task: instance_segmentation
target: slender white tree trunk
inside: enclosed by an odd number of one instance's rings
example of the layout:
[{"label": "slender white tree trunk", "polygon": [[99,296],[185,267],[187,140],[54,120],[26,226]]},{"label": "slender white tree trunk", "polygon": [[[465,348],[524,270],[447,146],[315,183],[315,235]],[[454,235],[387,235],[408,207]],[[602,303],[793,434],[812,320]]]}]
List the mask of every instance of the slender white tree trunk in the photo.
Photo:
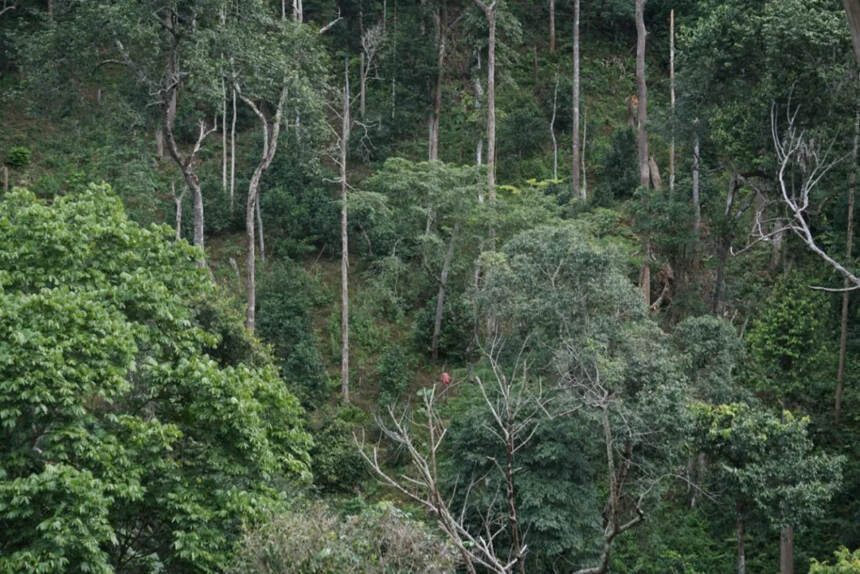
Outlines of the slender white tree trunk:
[{"label": "slender white tree trunk", "polygon": [[227,163],[228,163],[227,134],[227,97],[226,88],[222,79],[222,91],[224,95],[222,103],[222,185],[222,189],[225,193],[228,188],[227,180],[228,176]]},{"label": "slender white tree trunk", "polygon": [[572,187],[573,197],[583,199],[580,188],[580,141],[579,137],[580,127],[580,54],[579,31],[580,9],[580,0],[574,0],[573,45],[573,83],[572,106],[573,123],[572,132],[573,149],[572,150]]},{"label": "slender white tree trunk", "polygon": [[444,306],[447,284],[455,249],[455,244],[459,227],[456,226],[450,237],[439,279],[434,325],[431,347],[431,353],[434,360],[438,359],[439,342],[444,312]]},{"label": "slender white tree trunk", "polygon": [[694,210],[694,233],[697,239],[700,233],[701,221],[700,189],[699,185],[700,171],[700,148],[698,130],[698,120],[695,120],[696,130],[694,134],[693,162],[692,165],[692,198]]},{"label": "slender white tree trunk", "polygon": [[429,151],[429,160],[432,161],[438,160],[439,150],[439,135],[442,97],[443,77],[446,40],[447,14],[445,0],[442,0],[438,11],[435,17],[435,21],[437,29],[437,74],[434,95],[434,104],[433,115],[431,121]]},{"label": "slender white tree trunk", "polygon": [[348,275],[349,266],[348,243],[348,200],[347,161],[348,143],[350,130],[349,81],[347,64],[344,87],[342,118],[342,129],[340,143],[341,218],[340,225],[342,253],[341,262],[341,381],[343,401],[348,404],[350,400],[349,375],[349,298]]},{"label": "slender white tree trunk", "polygon": [[555,0],[550,0],[549,5],[549,49],[550,53],[554,53],[556,48],[556,41],[555,18]]},{"label": "slender white tree trunk", "polygon": [[554,126],[557,113],[557,101],[559,80],[557,75],[556,77],[553,101],[553,108],[550,126],[550,130],[553,148],[553,179],[558,181],[558,151],[557,138],[555,132]]},{"label": "slender white tree trunk", "polygon": [[675,53],[674,44],[674,10],[670,10],[670,96],[671,118],[671,135],[669,167],[669,188],[670,194],[674,194],[675,180],[675,108],[676,104],[675,95],[675,74],[674,57]]},{"label": "slender white tree trunk", "polygon": [[[636,0],[635,9],[635,16],[637,32],[636,69],[636,78],[638,97],[638,152],[640,176],[640,186],[645,189],[649,188],[650,178],[647,127],[647,91],[645,67],[646,37],[647,33],[644,22],[644,9],[646,0]],[[650,253],[650,237],[646,230],[643,236],[643,264],[640,274],[640,285],[646,304],[650,307],[650,269],[649,265]],[[647,201],[647,195],[644,200]]]},{"label": "slender white tree trunk", "polygon": [[237,111],[236,92],[234,88],[232,92],[232,116],[230,142],[230,204],[231,212],[234,207],[235,199],[235,178],[236,156],[236,133]]}]

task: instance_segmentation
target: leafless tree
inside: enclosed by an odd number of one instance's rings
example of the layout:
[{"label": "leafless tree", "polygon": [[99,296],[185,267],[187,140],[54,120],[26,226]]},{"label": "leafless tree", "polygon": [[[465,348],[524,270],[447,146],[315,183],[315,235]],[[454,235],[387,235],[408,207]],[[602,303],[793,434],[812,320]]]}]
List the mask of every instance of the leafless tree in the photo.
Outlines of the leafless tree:
[{"label": "leafless tree", "polygon": [[2,16],[8,12],[16,9],[18,5],[17,1],[10,2],[7,0],[3,0],[2,7],[0,7],[0,16]]},{"label": "leafless tree", "polygon": [[375,65],[374,60],[383,41],[382,24],[381,22],[364,31],[361,37],[361,43],[362,49],[360,57],[360,101],[359,106],[361,119],[364,120],[366,111],[366,94],[367,82],[371,71]]},{"label": "leafless tree", "polygon": [[[361,455],[375,473],[388,485],[426,508],[458,551],[469,572],[475,574],[478,566],[495,574],[524,574],[527,548],[519,521],[516,500],[516,454],[531,441],[547,411],[545,399],[539,384],[535,388],[528,375],[526,362],[521,354],[508,374],[497,360],[498,345],[486,353],[495,380],[489,384],[477,377],[473,382],[479,388],[491,420],[488,429],[505,448],[505,460],[488,459],[504,484],[503,503],[493,498],[489,508],[484,510],[480,528],[467,523],[466,514],[471,508],[469,500],[471,492],[482,483],[487,476],[473,477],[465,486],[460,509],[453,508],[453,503],[459,484],[449,494],[442,486],[437,465],[439,455],[448,427],[437,408],[438,390],[435,386],[422,392],[421,418],[409,412],[401,414],[389,407],[387,421],[377,420],[385,438],[408,454],[411,464],[411,471],[396,476],[384,469],[379,459],[379,446],[367,446],[363,436],[355,438]],[[504,532],[511,538],[511,548],[498,548],[497,541]]]},{"label": "leafless tree", "polygon": [[[771,115],[772,137],[778,163],[777,178],[781,203],[788,210],[789,219],[781,230],[791,231],[816,255],[840,274],[847,283],[846,287],[836,289],[818,288],[823,290],[844,291],[860,289],[860,278],[828,254],[816,241],[808,222],[810,212],[812,193],[831,169],[846,157],[830,159],[833,142],[825,149],[797,125],[797,108],[792,110],[790,104],[786,109],[786,118],[784,130],[780,131],[776,105],[773,105]],[[757,240],[765,240],[780,230],[765,233],[760,226],[757,235]],[[792,171],[799,176],[799,182],[795,179],[794,186],[785,179]]]}]

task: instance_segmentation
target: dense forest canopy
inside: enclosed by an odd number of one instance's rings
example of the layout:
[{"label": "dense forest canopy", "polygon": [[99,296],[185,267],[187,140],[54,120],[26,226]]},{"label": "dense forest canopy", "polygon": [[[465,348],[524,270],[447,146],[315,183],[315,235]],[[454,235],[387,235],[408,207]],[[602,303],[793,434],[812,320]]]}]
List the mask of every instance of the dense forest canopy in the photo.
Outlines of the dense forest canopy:
[{"label": "dense forest canopy", "polygon": [[1,0],[0,28],[0,573],[505,574],[860,573],[860,274],[854,242],[860,114],[860,0]]}]

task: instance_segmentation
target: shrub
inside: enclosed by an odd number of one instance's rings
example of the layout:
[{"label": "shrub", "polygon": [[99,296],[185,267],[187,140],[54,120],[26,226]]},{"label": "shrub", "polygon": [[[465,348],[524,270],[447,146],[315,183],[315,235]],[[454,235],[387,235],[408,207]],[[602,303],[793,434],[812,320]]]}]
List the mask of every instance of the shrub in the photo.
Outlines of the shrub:
[{"label": "shrub", "polygon": [[455,572],[455,555],[451,546],[442,541],[426,526],[389,503],[380,503],[354,516],[341,517],[321,502],[311,502],[274,517],[264,525],[247,533],[240,544],[241,548],[230,572],[237,574],[409,574],[419,572],[426,574],[446,574]]},{"label": "shrub", "polygon": [[10,167],[16,169],[25,167],[30,164],[31,155],[31,151],[27,148],[23,146],[12,146],[7,153],[6,164]]}]

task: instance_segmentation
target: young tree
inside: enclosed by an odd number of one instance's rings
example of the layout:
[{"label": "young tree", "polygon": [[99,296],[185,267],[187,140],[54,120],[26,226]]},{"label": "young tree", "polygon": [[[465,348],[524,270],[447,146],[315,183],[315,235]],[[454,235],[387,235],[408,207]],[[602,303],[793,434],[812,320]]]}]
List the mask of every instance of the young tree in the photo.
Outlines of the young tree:
[{"label": "young tree", "polygon": [[793,574],[793,531],[823,512],[825,504],[839,487],[843,458],[817,453],[807,431],[809,418],[797,418],[787,411],[778,417],[761,408],[754,408],[742,402],[712,406],[699,404],[695,409],[702,447],[717,464],[720,480],[732,498],[737,518],[737,574],[745,573],[744,520],[749,511],[758,510],[780,534],[780,574]]}]

